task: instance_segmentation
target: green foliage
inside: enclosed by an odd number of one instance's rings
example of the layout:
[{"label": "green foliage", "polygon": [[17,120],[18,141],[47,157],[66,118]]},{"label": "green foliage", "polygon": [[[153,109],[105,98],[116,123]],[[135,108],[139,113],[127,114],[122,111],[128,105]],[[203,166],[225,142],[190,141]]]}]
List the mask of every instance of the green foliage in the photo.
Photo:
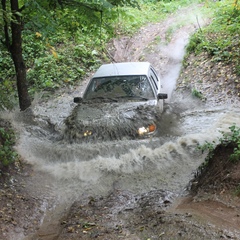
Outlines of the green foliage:
[{"label": "green foliage", "polygon": [[17,94],[16,91],[16,85],[14,67],[13,63],[8,52],[4,49],[0,49],[0,73],[1,71],[0,78],[0,110],[6,108],[10,109],[15,105],[16,101]]},{"label": "green foliage", "polygon": [[[101,50],[99,45],[97,46],[95,41],[94,41],[89,37],[78,39],[77,33],[75,36],[75,41],[70,40],[66,38],[61,37],[48,39],[42,39],[41,43],[44,47],[43,51],[34,58],[29,58],[27,62],[28,62],[28,72],[27,77],[30,87],[30,93],[34,94],[33,93],[39,90],[52,90],[72,84],[72,85],[84,77],[86,73],[96,68],[103,54],[101,56],[99,53]],[[35,49],[36,44],[27,47]],[[54,48],[49,42],[56,43]],[[31,40],[32,36],[29,37]]]},{"label": "green foliage", "polygon": [[0,99],[0,110],[7,109],[11,109],[16,105],[17,99],[16,86],[16,82],[13,80],[8,79],[8,80],[1,79],[0,88],[0,94],[1,92]]},{"label": "green foliage", "polygon": [[231,154],[230,159],[230,160],[235,162],[240,160],[240,128],[235,125],[234,125],[229,128],[231,131],[231,133],[230,134],[226,133],[222,133],[223,135],[223,136],[220,140],[221,144],[228,145],[229,143],[233,143],[235,146],[233,154]]},{"label": "green foliage", "polygon": [[[233,152],[230,156],[229,160],[234,162],[239,161],[240,161],[240,127],[235,126],[237,125],[232,125],[230,128],[229,126],[230,132],[222,132],[222,136],[223,137],[219,138],[219,144],[223,146],[227,146],[227,145],[231,144],[236,147],[234,147]],[[204,168],[208,165],[210,159],[213,157],[215,148],[216,148],[216,142],[214,141],[212,142],[207,142],[201,146],[197,147],[203,152],[208,151],[208,154],[206,158],[204,163],[199,167],[200,170]]]},{"label": "green foliage", "polygon": [[14,75],[13,70],[13,63],[8,52],[4,49],[1,49],[0,54],[0,58],[1,74],[1,79],[4,76],[8,77],[12,77]]},{"label": "green foliage", "polygon": [[203,98],[204,100],[203,94],[196,89],[194,89],[196,88],[192,89],[192,96],[193,96],[202,100]]},{"label": "green foliage", "polygon": [[23,34],[23,54],[24,60],[27,64],[28,65],[32,65],[34,60],[35,59],[44,55],[44,51],[46,50],[45,41],[43,41],[40,37],[39,38],[37,33],[33,33],[30,31],[24,31]]},{"label": "green foliage", "polygon": [[15,144],[15,135],[12,129],[0,127],[0,169],[7,166],[15,161],[17,154],[13,149],[13,145]]},{"label": "green foliage", "polygon": [[200,172],[204,169],[205,169],[208,164],[209,164],[209,160],[213,157],[214,153],[215,146],[216,144],[214,140],[212,143],[208,142],[206,142],[202,145],[197,147],[199,148],[198,149],[202,151],[203,154],[206,150],[208,152],[207,156],[204,161],[199,167],[198,169]]},{"label": "green foliage", "polygon": [[240,55],[239,51],[240,43],[240,39],[239,35],[240,31],[240,8],[238,3],[233,4],[233,0],[227,0],[219,3],[214,3],[215,10],[215,16],[213,22],[209,26],[204,29],[199,29],[190,39],[190,41],[187,47],[187,54],[192,53],[199,54],[203,52],[207,52],[213,61],[223,61],[229,63],[233,63],[235,67],[235,72],[240,76],[239,64],[240,66]]},{"label": "green foliage", "polygon": [[118,35],[119,34],[130,34],[130,35],[134,33],[141,27],[149,23],[159,22],[159,21],[163,19],[169,14],[174,12],[180,8],[188,5],[194,2],[190,0],[172,1],[162,1],[154,0],[150,1],[144,0],[140,5],[140,9],[136,8],[122,7],[124,8],[118,9],[119,11],[118,25],[116,26]]}]

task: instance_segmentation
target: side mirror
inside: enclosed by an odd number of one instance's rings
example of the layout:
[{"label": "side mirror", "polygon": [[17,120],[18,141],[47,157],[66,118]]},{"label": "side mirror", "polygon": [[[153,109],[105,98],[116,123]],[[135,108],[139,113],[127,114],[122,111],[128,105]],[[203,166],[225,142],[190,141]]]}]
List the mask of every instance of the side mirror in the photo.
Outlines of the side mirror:
[{"label": "side mirror", "polygon": [[81,103],[82,102],[82,98],[80,97],[75,97],[73,101],[75,102],[73,103]]},{"label": "side mirror", "polygon": [[159,93],[157,96],[158,100],[161,99],[167,99],[168,97],[169,96],[165,93]]}]

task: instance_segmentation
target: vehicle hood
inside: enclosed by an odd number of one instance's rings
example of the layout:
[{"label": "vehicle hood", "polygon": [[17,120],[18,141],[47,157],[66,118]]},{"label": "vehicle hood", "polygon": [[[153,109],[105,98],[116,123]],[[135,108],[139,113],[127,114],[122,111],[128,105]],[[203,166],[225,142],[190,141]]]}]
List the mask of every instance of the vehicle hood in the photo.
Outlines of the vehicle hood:
[{"label": "vehicle hood", "polygon": [[125,102],[117,103],[85,104],[80,104],[77,106],[76,113],[76,120],[78,121],[82,121],[83,123],[90,120],[103,121],[110,120],[108,119],[115,118],[123,118],[134,119],[138,114],[142,114],[142,111],[146,111],[149,112],[155,105],[155,101],[148,101],[147,103],[145,102]]},{"label": "vehicle hood", "polygon": [[150,101],[138,102],[134,101],[130,102],[115,102],[107,103],[109,102],[97,103],[81,103],[77,105],[70,116],[66,119],[65,123],[67,127],[66,130],[66,134],[71,138],[82,138],[83,132],[88,131],[94,132],[94,137],[102,139],[114,139],[112,138],[118,139],[124,136],[129,136],[136,137],[137,131],[138,128],[144,126],[155,123],[159,113],[156,106],[157,102],[156,100],[148,100]]}]

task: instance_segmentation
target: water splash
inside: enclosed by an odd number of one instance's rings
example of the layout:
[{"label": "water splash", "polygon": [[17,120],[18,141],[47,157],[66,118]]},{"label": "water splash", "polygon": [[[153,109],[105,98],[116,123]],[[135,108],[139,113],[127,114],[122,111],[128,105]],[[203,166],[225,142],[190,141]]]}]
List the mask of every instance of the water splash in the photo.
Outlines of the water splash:
[{"label": "water splash", "polygon": [[179,121],[177,134],[173,135],[176,124],[171,131],[171,122],[166,122],[164,128],[170,127],[168,132],[166,129],[162,137],[138,141],[111,141],[92,143],[71,144],[48,137],[52,132],[41,134],[36,129],[36,124],[29,127],[22,131],[17,148],[19,152],[25,160],[32,164],[41,172],[50,174],[55,194],[70,197],[68,196],[76,197],[83,194],[107,194],[112,188],[127,189],[137,193],[157,189],[163,189],[177,192],[181,192],[192,178],[192,174],[204,160],[205,156],[196,148],[207,141],[216,141],[221,135],[220,131],[229,131],[229,128],[233,123],[240,124],[240,113],[237,109],[231,110],[222,107],[218,109],[194,109],[180,112],[171,110],[167,113],[170,119],[172,115],[179,114],[175,121]]}]

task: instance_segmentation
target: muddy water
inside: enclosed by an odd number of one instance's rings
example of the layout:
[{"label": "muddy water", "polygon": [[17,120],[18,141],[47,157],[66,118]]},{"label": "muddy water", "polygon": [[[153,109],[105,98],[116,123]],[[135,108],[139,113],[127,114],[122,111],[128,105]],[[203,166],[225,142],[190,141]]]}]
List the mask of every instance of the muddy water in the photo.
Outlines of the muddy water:
[{"label": "muddy water", "polygon": [[[34,109],[35,117],[22,118],[18,115],[16,123],[21,134],[17,148],[19,152],[25,160],[34,165],[36,174],[32,177],[32,182],[27,186],[33,195],[45,197],[45,214],[38,234],[43,240],[52,239],[51,233],[58,234],[59,228],[59,219],[68,213],[68,208],[77,200],[102,195],[106,195],[114,189],[130,191],[134,194],[146,193],[152,190],[162,190],[175,195],[183,194],[196,169],[204,161],[205,155],[197,147],[207,141],[212,142],[213,140],[217,143],[221,131],[229,131],[229,127],[234,124],[240,125],[240,110],[232,106],[218,106],[211,107],[203,104],[198,100],[188,96],[183,97],[176,94],[175,99],[167,104],[161,123],[161,137],[137,141],[119,141],[92,143],[70,144],[58,138],[58,134],[63,128],[62,118],[64,113],[58,110],[54,111],[54,116],[48,115],[43,115],[39,106]],[[65,107],[58,104],[60,109]],[[73,107],[70,103],[69,109]],[[56,132],[53,126],[55,124]]]},{"label": "muddy water", "polygon": [[130,190],[136,193],[149,191],[155,189],[164,189],[180,193],[188,183],[191,178],[193,173],[204,159],[205,155],[202,155],[197,146],[207,141],[217,140],[220,135],[220,131],[228,131],[229,126],[235,123],[240,124],[240,112],[235,109],[228,109],[224,107],[213,108],[197,107],[184,110],[170,103],[162,119],[162,137],[137,141],[118,141],[93,143],[71,144],[64,142],[56,137],[56,133],[52,131],[47,124],[43,125],[39,119],[35,119],[33,125],[27,125],[22,132],[18,147],[19,153],[30,163],[35,165],[38,170],[49,174],[53,187],[53,195],[70,198],[82,195],[106,194],[113,188]]}]

